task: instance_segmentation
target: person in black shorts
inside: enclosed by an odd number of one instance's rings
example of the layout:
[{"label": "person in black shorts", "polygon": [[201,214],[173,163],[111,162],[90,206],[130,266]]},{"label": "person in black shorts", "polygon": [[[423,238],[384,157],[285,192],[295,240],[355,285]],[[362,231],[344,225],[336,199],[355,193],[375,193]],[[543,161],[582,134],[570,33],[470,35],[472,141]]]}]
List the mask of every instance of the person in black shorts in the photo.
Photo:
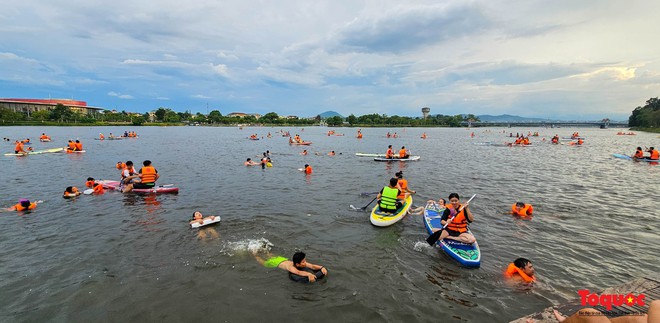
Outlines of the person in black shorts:
[{"label": "person in black shorts", "polygon": [[155,183],[159,176],[158,172],[151,164],[151,160],[146,160],[143,162],[143,166],[138,173],[139,173],[140,182],[127,185],[123,192],[129,192],[133,189],[150,189],[155,187]]}]

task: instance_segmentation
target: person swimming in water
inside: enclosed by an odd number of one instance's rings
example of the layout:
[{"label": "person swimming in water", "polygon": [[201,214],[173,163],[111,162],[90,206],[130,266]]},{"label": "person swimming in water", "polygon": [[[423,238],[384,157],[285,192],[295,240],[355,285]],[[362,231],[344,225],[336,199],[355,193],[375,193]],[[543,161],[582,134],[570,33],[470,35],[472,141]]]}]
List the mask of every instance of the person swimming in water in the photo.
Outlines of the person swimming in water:
[{"label": "person swimming in water", "polygon": [[317,278],[315,274],[304,269],[309,269],[313,271],[320,271],[325,277],[328,273],[326,268],[320,265],[313,264],[306,261],[306,256],[304,252],[299,251],[294,254],[291,261],[281,256],[273,256],[269,254],[268,259],[264,259],[255,253],[254,255],[257,261],[265,267],[268,268],[279,268],[287,271],[291,274],[307,278],[310,282],[314,282]]}]

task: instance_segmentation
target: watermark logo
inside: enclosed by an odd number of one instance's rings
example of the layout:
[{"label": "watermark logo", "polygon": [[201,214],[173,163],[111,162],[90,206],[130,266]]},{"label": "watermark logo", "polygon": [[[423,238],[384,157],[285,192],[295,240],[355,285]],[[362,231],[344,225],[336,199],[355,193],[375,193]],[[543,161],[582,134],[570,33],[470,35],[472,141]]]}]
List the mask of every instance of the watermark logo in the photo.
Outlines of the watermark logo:
[{"label": "watermark logo", "polygon": [[645,306],[645,300],[644,302],[645,294],[639,294],[637,295],[630,293],[626,295],[620,294],[600,294],[592,293],[588,290],[578,290],[578,293],[581,297],[581,305],[584,306],[588,305],[591,306],[595,306],[600,305],[605,307],[609,312],[612,308],[612,306],[619,306],[623,305],[632,306],[634,305]]}]

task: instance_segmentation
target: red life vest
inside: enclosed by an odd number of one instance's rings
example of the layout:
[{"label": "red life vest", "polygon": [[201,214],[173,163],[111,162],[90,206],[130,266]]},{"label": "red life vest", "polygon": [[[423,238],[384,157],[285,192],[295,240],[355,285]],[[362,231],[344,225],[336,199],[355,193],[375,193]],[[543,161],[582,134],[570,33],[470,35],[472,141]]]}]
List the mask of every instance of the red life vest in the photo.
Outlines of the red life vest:
[{"label": "red life vest", "polygon": [[656,160],[660,159],[659,152],[660,151],[653,149],[650,153],[650,159],[655,160]]}]

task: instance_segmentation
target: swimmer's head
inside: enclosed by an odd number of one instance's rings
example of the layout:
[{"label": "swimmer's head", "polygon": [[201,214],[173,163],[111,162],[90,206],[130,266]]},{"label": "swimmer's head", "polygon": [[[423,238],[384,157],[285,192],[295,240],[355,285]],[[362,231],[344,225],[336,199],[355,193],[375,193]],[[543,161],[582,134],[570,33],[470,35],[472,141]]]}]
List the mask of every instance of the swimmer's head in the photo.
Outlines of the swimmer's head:
[{"label": "swimmer's head", "polygon": [[73,187],[71,186],[68,187],[64,190],[68,193],[73,193]]},{"label": "swimmer's head", "polygon": [[299,251],[294,254],[292,258],[292,263],[293,261],[294,266],[299,267],[304,267],[304,266],[306,263],[305,258],[306,256],[304,252]]},{"label": "swimmer's head", "polygon": [[516,202],[516,203],[515,205],[520,208],[523,208],[525,206],[523,202]]},{"label": "swimmer's head", "polygon": [[24,206],[25,208],[30,206],[31,202],[27,199],[20,199],[19,202],[23,208]]},{"label": "swimmer's head", "polygon": [[529,276],[533,276],[535,272],[535,270],[530,260],[529,260],[525,258],[519,258],[515,260],[514,261],[514,265],[518,268],[522,270],[523,272]]},{"label": "swimmer's head", "polygon": [[90,177],[89,178],[88,176],[87,181],[94,181],[94,178]]},{"label": "swimmer's head", "polygon": [[201,212],[197,211],[196,210],[193,214],[192,219],[195,220],[201,219],[203,216]]}]

